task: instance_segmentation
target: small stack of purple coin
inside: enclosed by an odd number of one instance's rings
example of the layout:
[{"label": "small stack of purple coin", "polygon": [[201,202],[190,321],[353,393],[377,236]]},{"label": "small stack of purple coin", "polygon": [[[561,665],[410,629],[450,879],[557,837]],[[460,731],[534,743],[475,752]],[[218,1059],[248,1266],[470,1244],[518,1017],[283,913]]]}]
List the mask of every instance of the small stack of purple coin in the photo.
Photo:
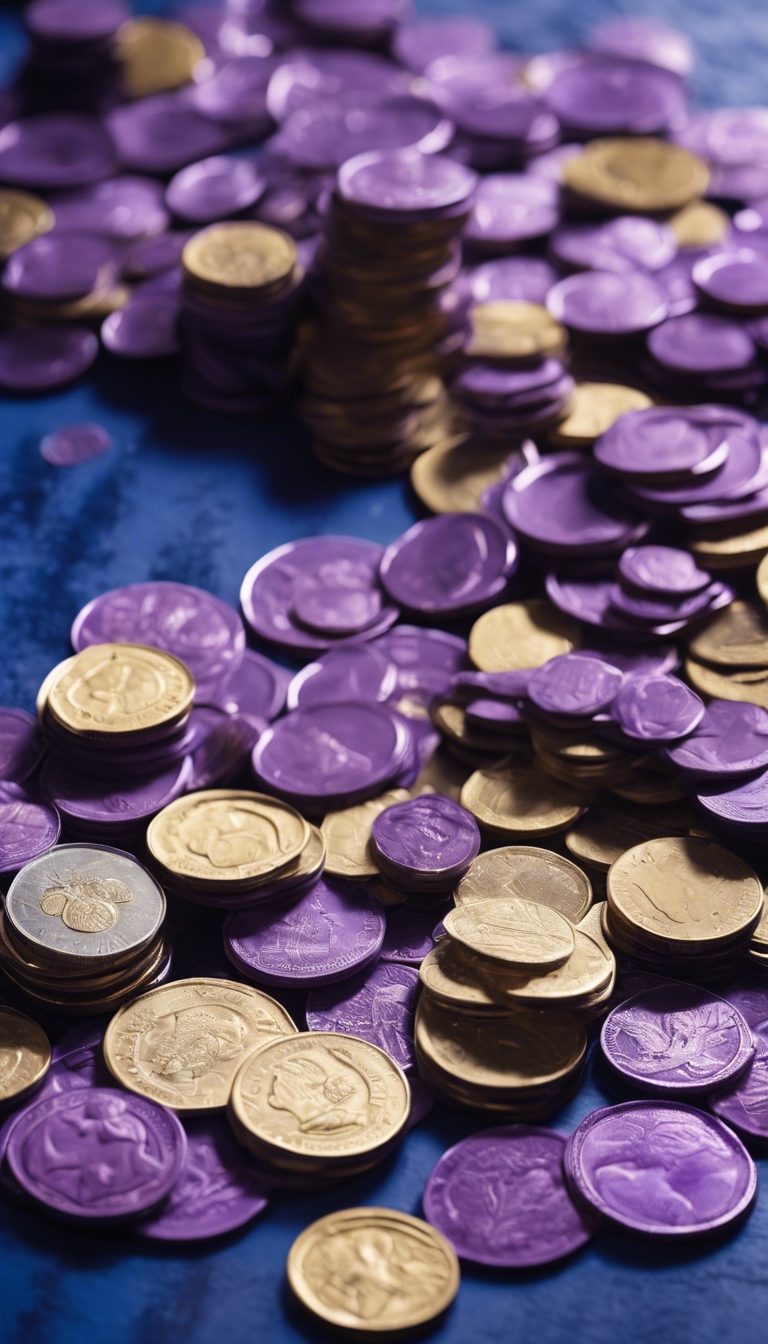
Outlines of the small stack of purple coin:
[{"label": "small stack of purple coin", "polygon": [[501,497],[501,506],[508,523],[532,550],[567,560],[583,558],[609,560],[643,539],[650,526],[638,508],[625,502],[612,483],[598,472],[589,458],[578,452],[561,452],[547,455],[506,481]]},{"label": "small stack of purple coin", "polygon": [[476,439],[520,441],[537,432],[544,433],[567,417],[571,405],[576,383],[559,358],[546,358],[534,362],[526,361],[524,367],[515,367],[515,361],[501,360],[492,362],[486,359],[468,362],[451,383],[451,393],[469,423]]},{"label": "small stack of purple coin", "polygon": [[90,0],[87,5],[74,0],[34,0],[25,9],[24,22],[31,41],[31,48],[20,76],[19,87],[30,110],[59,110],[63,108],[88,112],[102,110],[119,96],[119,72],[114,56],[114,40],[121,24],[131,17],[131,9],[120,0]]},{"label": "small stack of purple coin", "polygon": [[425,75],[432,96],[456,125],[458,133],[451,149],[452,155],[476,169],[487,172],[507,167],[522,168],[537,155],[553,148],[561,136],[557,116],[523,83],[521,56],[510,52],[477,53],[463,52],[439,57],[426,68]]},{"label": "small stack of purple coin", "polygon": [[425,794],[385,809],[373,822],[371,837],[371,854],[382,873],[400,891],[423,895],[450,894],[480,850],[480,832],[474,817],[458,804],[437,794]]}]

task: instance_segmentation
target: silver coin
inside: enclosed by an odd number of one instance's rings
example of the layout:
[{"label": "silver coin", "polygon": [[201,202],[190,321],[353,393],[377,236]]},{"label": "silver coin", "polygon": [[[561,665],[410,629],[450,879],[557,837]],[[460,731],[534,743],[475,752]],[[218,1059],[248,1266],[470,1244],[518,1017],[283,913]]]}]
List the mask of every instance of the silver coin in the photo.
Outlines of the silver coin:
[{"label": "silver coin", "polygon": [[13,934],[41,960],[97,967],[118,963],[148,944],[161,927],[167,910],[163,890],[143,865],[125,852],[98,844],[69,844],[55,848],[22,868],[10,886],[4,912]]}]

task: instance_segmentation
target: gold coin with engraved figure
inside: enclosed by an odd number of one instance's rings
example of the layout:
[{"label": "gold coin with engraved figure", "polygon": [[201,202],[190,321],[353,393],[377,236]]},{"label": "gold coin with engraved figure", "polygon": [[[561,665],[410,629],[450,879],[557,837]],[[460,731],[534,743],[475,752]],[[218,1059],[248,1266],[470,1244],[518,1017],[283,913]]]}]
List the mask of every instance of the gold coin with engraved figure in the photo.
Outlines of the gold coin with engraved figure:
[{"label": "gold coin with engraved figure", "polygon": [[15,1105],[36,1088],[47,1072],[51,1061],[51,1048],[47,1036],[40,1026],[26,1015],[3,1005],[0,1009],[0,1105]]},{"label": "gold coin with engraved figure", "polygon": [[528,845],[507,846],[482,853],[473,862],[454,893],[455,905],[460,906],[493,898],[517,897],[549,906],[576,924],[584,917],[592,902],[592,888],[588,877],[577,865],[566,858],[549,850]]},{"label": "gold coin with engraved figure", "polygon": [[45,707],[60,727],[71,733],[102,736],[125,735],[174,726],[190,712],[195,692],[194,678],[186,666],[171,654],[148,646],[128,643],[108,643],[86,647],[57,669],[58,674],[46,687]]},{"label": "gold coin with engraved figure", "polygon": [[494,967],[474,956],[470,965],[492,998],[498,1003],[512,1007],[516,1004],[542,1007],[558,1004],[564,1008],[578,1008],[610,992],[616,971],[615,957],[580,928],[574,930],[574,953],[562,966],[546,974],[514,974]]},{"label": "gold coin with engraved figure", "polygon": [[549,907],[516,897],[485,900],[451,910],[444,917],[444,926],[450,937],[470,952],[506,968],[552,970],[565,963],[574,951],[574,927],[565,917]]},{"label": "gold coin with engraved figure", "polygon": [[147,831],[147,844],[150,854],[177,885],[212,890],[250,890],[298,858],[310,840],[310,826],[293,807],[275,798],[245,790],[213,789],[189,794],[175,800],[154,817]]},{"label": "gold coin with engraved figure", "polygon": [[326,1216],[309,1225],[294,1241],[287,1260],[287,1278],[293,1294],[308,1311],[343,1334],[397,1334],[428,1324],[447,1310],[459,1290],[460,1270],[454,1249],[439,1231],[420,1219],[395,1210],[373,1207],[347,1209]]}]

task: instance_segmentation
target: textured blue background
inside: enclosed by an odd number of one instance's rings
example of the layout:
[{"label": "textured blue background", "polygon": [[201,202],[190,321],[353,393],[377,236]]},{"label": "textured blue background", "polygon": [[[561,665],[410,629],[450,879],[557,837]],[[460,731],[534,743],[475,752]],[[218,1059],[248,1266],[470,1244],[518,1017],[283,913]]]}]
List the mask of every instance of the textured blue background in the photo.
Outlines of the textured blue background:
[{"label": "textured blue background", "polygon": [[[0,408],[0,703],[32,707],[37,686],[52,664],[67,655],[69,623],[85,601],[104,588],[136,580],[172,578],[201,585],[235,604],[241,577],[256,557],[282,541],[318,532],[352,533],[385,542],[400,533],[416,514],[404,482],[372,486],[340,482],[311,462],[303,429],[289,417],[265,424],[235,422],[186,406],[177,394],[173,369],[159,365],[141,371],[104,355],[86,383],[40,401],[5,399]],[[2,1202],[0,1206],[0,1340],[5,1344],[234,1344],[290,1344],[319,1337],[292,1314],[284,1299],[283,1268],[290,1243],[307,1222],[336,1208],[375,1202],[418,1213],[425,1179],[444,1148],[477,1126],[445,1111],[417,1128],[390,1164],[329,1196],[278,1198],[255,1226],[215,1247],[154,1249],[126,1235],[88,1235]],[[663,1250],[608,1233],[564,1266],[524,1276],[499,1275],[466,1267],[457,1306],[435,1336],[441,1343],[580,1344],[764,1344],[768,1334],[768,1164],[761,1162],[762,1191],[751,1219],[738,1235],[714,1244]],[[768,102],[768,12],[764,0],[659,0],[641,8],[689,31],[700,50],[695,92],[701,104]],[[497,0],[431,0],[422,12],[470,9],[496,24],[506,44],[531,51],[576,43],[604,16],[636,11],[632,0],[534,0],[526,5]],[[85,419],[103,422],[115,439],[115,449],[101,460],[68,471],[48,467],[37,454],[41,436],[63,423]],[[566,1131],[596,1105],[615,1099],[593,1072],[577,1098],[554,1123]],[[0,11],[0,80],[21,50],[14,21]]]}]

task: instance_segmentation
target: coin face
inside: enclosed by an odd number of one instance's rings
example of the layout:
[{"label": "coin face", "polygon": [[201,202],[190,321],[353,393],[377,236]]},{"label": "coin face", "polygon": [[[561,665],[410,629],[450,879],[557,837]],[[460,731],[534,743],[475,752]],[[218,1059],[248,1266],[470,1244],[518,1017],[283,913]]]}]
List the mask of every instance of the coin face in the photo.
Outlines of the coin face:
[{"label": "coin face", "polygon": [[695,837],[674,837],[650,840],[627,851],[611,867],[607,880],[609,907],[634,928],[668,942],[706,949],[707,945],[715,946],[755,924],[763,910],[763,889],[754,871],[737,856],[708,840]]},{"label": "coin face", "polygon": [[132,1091],[180,1111],[202,1111],[226,1107],[234,1078],[248,1052],[274,1038],[296,1033],[296,1026],[281,1005],[254,987],[203,977],[172,982],[140,996],[114,1016],[104,1037],[104,1056],[108,1067],[119,1083]]},{"label": "coin face", "polygon": [[341,1211],[320,1219],[304,1230],[292,1245],[287,1262],[287,1277],[293,1293],[310,1312],[336,1329],[381,1334],[404,1331],[426,1324],[448,1309],[458,1290],[460,1274],[456,1253],[444,1237],[427,1223],[401,1212],[383,1208],[367,1207]]},{"label": "coin face", "polygon": [[574,931],[575,944],[573,955],[560,967],[543,975],[515,976],[506,973],[496,974],[474,958],[472,965],[496,1001],[500,1003],[538,1005],[554,1005],[560,1002],[564,1007],[609,991],[615,978],[616,964],[612,953],[579,928]]},{"label": "coin face", "polygon": [[189,81],[195,66],[205,57],[205,49],[200,39],[191,29],[180,23],[149,17],[128,19],[118,30],[116,54],[122,66],[123,85],[131,98],[141,98],[178,88]]},{"label": "coin face", "polygon": [[309,1032],[269,1043],[250,1055],[238,1072],[232,1091],[231,1106],[236,1119],[259,1144],[282,1155],[283,1162],[289,1158],[354,1160],[374,1151],[398,1136],[410,1111],[410,1090],[403,1072],[381,1049],[361,1039],[329,1032]]},{"label": "coin face", "polygon": [[515,897],[477,902],[448,912],[444,918],[445,929],[453,939],[466,949],[501,965],[514,968],[553,969],[567,961],[574,951],[573,927],[568,920],[550,907]]},{"label": "coin face", "polygon": [[361,878],[377,875],[380,869],[370,856],[369,843],[373,821],[386,809],[409,799],[410,795],[406,789],[394,789],[359,805],[326,814],[321,829],[327,846],[326,863],[326,873],[349,878]]},{"label": "coin face", "polygon": [[509,445],[498,445],[462,442],[452,446],[438,445],[417,457],[411,469],[411,481],[414,491],[428,509],[435,513],[474,512],[480,510],[483,493],[508,474]]},{"label": "coin face", "polygon": [[496,1021],[460,1014],[425,1000],[417,1011],[415,1038],[419,1049],[429,1062],[466,1086],[501,1091],[515,1091],[545,1087],[562,1081],[578,1067],[585,1056],[587,1041],[585,1028],[565,1015],[544,1015],[520,1009]]},{"label": "coin face", "polygon": [[296,264],[296,247],[289,236],[269,226],[250,222],[228,222],[213,225],[195,234],[185,246],[181,259],[185,270],[194,277],[209,284],[233,289],[256,290],[273,285],[289,278]]},{"label": "coin face", "polygon": [[580,633],[578,625],[561,614],[547,599],[534,598],[526,601],[498,606],[483,614],[472,627],[469,640],[469,655],[474,665],[482,671],[495,672],[538,667],[553,658],[569,652],[580,645]]},{"label": "coin face", "polygon": [[36,955],[49,962],[61,961],[84,967],[106,967],[129,957],[153,940],[164,920],[166,908],[164,893],[153,877],[139,862],[127,854],[100,845],[76,844],[59,846],[26,865],[16,876],[6,897],[5,916],[13,933]]},{"label": "coin face", "polygon": [[556,353],[565,346],[567,339],[565,330],[542,305],[518,301],[497,300],[474,305],[470,311],[471,330],[466,353],[475,358],[519,358]]},{"label": "coin face", "polygon": [[0,1105],[13,1104],[20,1099],[40,1082],[47,1072],[51,1061],[51,1047],[45,1032],[29,1017],[9,1007],[0,1007]]},{"label": "coin face", "polygon": [[504,1011],[495,1002],[467,963],[461,956],[451,939],[441,939],[420,963],[419,974],[421,984],[431,997],[443,1005],[466,1011],[487,1012],[497,1015]]},{"label": "coin face", "polygon": [[219,789],[199,792],[177,799],[153,818],[147,833],[147,845],[152,856],[170,873],[189,884],[215,886],[246,887],[281,869],[300,855],[310,839],[310,826],[289,804],[249,791]]},{"label": "coin face", "polygon": [[724,242],[730,228],[730,219],[726,212],[707,201],[695,200],[671,216],[669,223],[674,233],[680,248],[704,248],[718,245]]},{"label": "coin face", "polygon": [[494,832],[516,836],[552,834],[571,826],[585,811],[585,802],[573,789],[548,775],[537,767],[521,766],[502,762],[496,768],[476,771],[462,788],[461,805],[474,814],[481,825]]},{"label": "coin face", "polygon": [[59,673],[47,688],[46,706],[59,724],[74,733],[125,734],[159,727],[181,719],[191,709],[195,688],[194,679],[184,664],[168,653],[146,646],[130,644],[102,644],[84,649],[57,669]]},{"label": "coin face", "polygon": [[689,648],[692,658],[725,667],[768,668],[768,614],[762,607],[738,599],[720,613],[701,631],[690,642]]},{"label": "coin face", "polygon": [[53,212],[44,201],[26,192],[3,188],[0,192],[0,259],[5,259],[34,238],[52,229],[55,221]]},{"label": "coin face", "polygon": [[581,155],[569,160],[563,165],[562,183],[573,191],[623,211],[653,212],[679,209],[704,193],[709,181],[709,171],[703,160],[684,148],[658,139],[637,137],[593,140]]},{"label": "coin face", "polygon": [[551,433],[552,440],[562,447],[587,446],[611,427],[619,417],[630,411],[644,409],[653,405],[651,398],[636,389],[618,384],[604,383],[578,383],[575,389],[570,413]]},{"label": "coin face", "polygon": [[454,897],[457,907],[492,898],[517,897],[549,906],[576,924],[585,916],[592,900],[592,889],[590,881],[580,868],[569,860],[548,850],[526,845],[503,847],[480,854],[473,862],[455,891]]}]

